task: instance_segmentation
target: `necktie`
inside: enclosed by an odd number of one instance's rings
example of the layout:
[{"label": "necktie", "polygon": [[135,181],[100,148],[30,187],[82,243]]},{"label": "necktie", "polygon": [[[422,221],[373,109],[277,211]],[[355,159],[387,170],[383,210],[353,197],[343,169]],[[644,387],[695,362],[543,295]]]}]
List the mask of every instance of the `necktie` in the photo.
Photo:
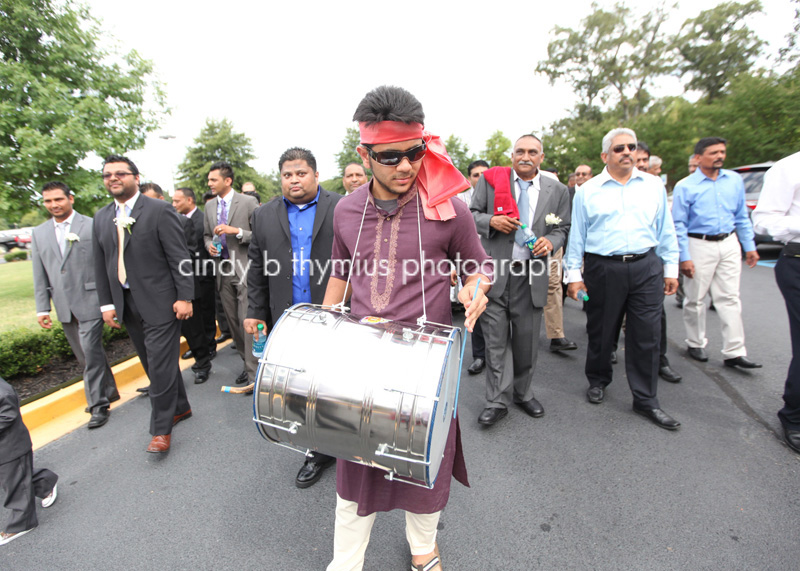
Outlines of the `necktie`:
[{"label": "necktie", "polygon": [[[220,212],[218,218],[218,224],[227,224],[227,206],[226,201],[220,198],[219,200],[221,205]],[[221,245],[221,259],[229,259],[229,254],[227,246],[227,234],[223,233],[219,235]]]},{"label": "necktie", "polygon": [[[123,287],[127,282],[127,275],[124,260],[124,234],[125,230],[121,224],[117,224],[118,250],[118,280]],[[128,216],[129,209],[126,204],[122,206],[124,207],[118,208],[118,218],[124,216]]]},{"label": "necktie", "polygon": [[66,222],[56,223],[56,236],[59,247],[62,257],[63,257],[65,252],[66,246]]},{"label": "necktie", "polygon": [[[519,198],[517,202],[520,216],[520,221],[527,226],[530,226],[530,207],[528,193],[528,189],[532,183],[532,181],[525,181],[521,179],[517,179],[520,189]],[[521,228],[515,232],[515,242],[520,246],[525,246],[525,235]]]}]

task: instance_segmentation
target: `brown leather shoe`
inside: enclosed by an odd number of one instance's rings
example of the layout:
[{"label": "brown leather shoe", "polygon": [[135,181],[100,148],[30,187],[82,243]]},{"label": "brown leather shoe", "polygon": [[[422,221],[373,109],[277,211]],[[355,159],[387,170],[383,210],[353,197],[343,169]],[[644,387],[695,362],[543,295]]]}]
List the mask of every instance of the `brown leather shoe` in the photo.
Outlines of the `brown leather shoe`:
[{"label": "brown leather shoe", "polygon": [[147,452],[154,453],[164,453],[169,452],[171,435],[167,434],[168,435],[154,435],[147,449]]},{"label": "brown leather shoe", "polygon": [[174,416],[173,419],[173,426],[182,421],[191,417],[192,413],[191,409],[190,409],[185,412]]}]

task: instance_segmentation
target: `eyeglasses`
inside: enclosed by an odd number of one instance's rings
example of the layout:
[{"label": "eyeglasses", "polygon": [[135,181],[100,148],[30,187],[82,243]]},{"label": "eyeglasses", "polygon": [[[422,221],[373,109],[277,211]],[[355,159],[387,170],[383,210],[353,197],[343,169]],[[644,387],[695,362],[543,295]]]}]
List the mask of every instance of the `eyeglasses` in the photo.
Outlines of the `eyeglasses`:
[{"label": "eyeglasses", "polygon": [[636,150],[638,145],[634,143],[630,143],[626,145],[624,144],[615,146],[611,149],[613,152],[618,154],[623,152],[625,150],[626,146],[628,150],[632,152]]},{"label": "eyeglasses", "polygon": [[367,150],[370,157],[381,165],[388,166],[398,166],[405,157],[411,163],[417,162],[423,159],[426,153],[427,148],[424,142],[420,145],[412,148],[407,151],[386,151],[376,152],[368,145],[363,145]]},{"label": "eyeglasses", "polygon": [[113,177],[111,176],[121,179],[129,175],[133,175],[133,173],[131,172],[123,172],[119,172],[111,173],[107,172],[103,172],[102,177],[105,181]]}]

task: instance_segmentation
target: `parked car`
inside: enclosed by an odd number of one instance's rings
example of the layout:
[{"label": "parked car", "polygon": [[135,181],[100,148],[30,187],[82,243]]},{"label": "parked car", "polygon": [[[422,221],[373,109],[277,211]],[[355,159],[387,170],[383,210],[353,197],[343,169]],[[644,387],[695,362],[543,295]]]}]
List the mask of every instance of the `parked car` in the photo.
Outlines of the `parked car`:
[{"label": "parked car", "polygon": [[[747,207],[750,215],[757,205],[760,196],[765,172],[771,168],[774,162],[761,163],[736,167],[732,169],[740,174],[744,181]],[[777,241],[769,235],[755,233],[755,240],[756,244],[767,243],[777,243]]]},{"label": "parked car", "polygon": [[20,230],[9,230],[0,232],[0,253],[5,253],[14,248],[19,248],[26,249],[30,248],[31,241],[31,237],[30,233]]}]

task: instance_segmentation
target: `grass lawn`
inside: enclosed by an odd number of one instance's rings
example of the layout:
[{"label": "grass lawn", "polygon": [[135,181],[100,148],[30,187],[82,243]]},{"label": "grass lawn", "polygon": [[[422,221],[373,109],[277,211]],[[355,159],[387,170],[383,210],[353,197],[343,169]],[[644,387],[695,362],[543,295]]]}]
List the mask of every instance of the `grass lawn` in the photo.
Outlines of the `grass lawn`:
[{"label": "grass lawn", "polygon": [[8,263],[0,264],[0,335],[16,327],[35,329],[39,328],[36,317],[32,269],[32,261],[17,261]]}]

